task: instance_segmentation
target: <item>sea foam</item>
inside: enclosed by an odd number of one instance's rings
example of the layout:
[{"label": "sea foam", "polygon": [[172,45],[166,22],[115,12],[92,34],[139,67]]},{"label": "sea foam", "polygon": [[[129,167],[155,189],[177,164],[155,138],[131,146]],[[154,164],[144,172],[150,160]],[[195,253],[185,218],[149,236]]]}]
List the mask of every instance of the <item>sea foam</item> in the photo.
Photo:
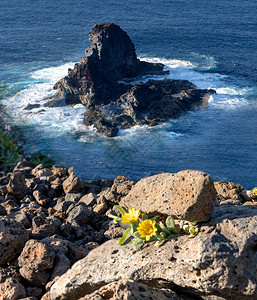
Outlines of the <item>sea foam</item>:
[{"label": "sea foam", "polygon": [[[70,62],[56,67],[43,68],[30,73],[30,82],[21,92],[3,102],[10,107],[10,112],[16,117],[32,125],[38,125],[45,126],[48,131],[50,125],[55,132],[63,132],[76,131],[84,134],[77,139],[81,142],[93,143],[103,137],[97,134],[94,128],[83,125],[83,113],[86,108],[82,105],[78,105],[71,107],[57,107],[51,108],[43,107],[44,98],[54,95],[57,92],[53,90],[53,84],[63,77],[67,75],[68,69],[73,67],[74,63]],[[165,64],[165,69],[170,71],[170,74],[165,76],[144,76],[131,81],[133,83],[140,81],[145,82],[151,78],[158,79],[168,78],[173,79],[181,79],[188,80],[195,84],[198,88],[205,89],[215,89],[217,94],[210,97],[209,108],[230,109],[237,108],[243,105],[247,105],[247,100],[243,97],[249,92],[249,88],[231,85],[231,79],[227,76],[212,72],[201,72],[200,69],[205,70],[215,68],[216,64],[214,58],[197,54],[193,54],[197,56],[198,60],[193,57],[192,61],[186,60],[170,59],[154,57],[144,57],[140,59],[150,62],[161,63]],[[168,123],[163,124],[152,128],[147,126],[136,126],[130,129],[120,130],[119,134],[115,139],[121,139],[128,135],[131,137],[137,135],[148,134],[153,130],[162,131],[162,128],[166,128]],[[29,112],[23,109],[29,104],[38,104],[42,107],[33,109]],[[128,82],[127,79],[122,82]]]}]

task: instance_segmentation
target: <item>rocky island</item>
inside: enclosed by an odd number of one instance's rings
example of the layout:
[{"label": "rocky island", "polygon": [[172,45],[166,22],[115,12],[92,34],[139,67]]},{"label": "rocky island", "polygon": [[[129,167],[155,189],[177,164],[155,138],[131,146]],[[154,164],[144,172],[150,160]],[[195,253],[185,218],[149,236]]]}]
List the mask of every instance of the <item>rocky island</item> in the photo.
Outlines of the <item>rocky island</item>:
[{"label": "rocky island", "polygon": [[[135,80],[139,77],[145,75],[164,75],[169,72],[163,70],[165,65],[158,63],[151,63],[139,60],[136,55],[135,47],[129,36],[118,26],[112,23],[102,23],[104,24],[95,25],[89,34],[89,38],[91,45],[85,51],[85,57],[80,58],[80,62],[76,63],[73,69],[69,69],[67,76],[60,80],[54,85],[54,89],[58,90],[58,94],[47,99],[46,106],[53,106],[60,105],[64,99],[67,105],[72,105],[81,103],[87,107],[84,116],[84,123],[87,125],[94,125],[98,132],[109,137],[117,135],[119,128],[125,129],[137,125],[145,124],[151,126],[166,121],[171,118],[176,118],[197,106],[201,105],[202,101],[207,99],[210,94],[215,93],[215,90],[205,90],[197,89],[195,85],[186,80],[173,80],[169,79],[157,80],[149,80],[145,83],[140,82],[133,84],[127,83],[127,79]],[[121,81],[126,79],[126,83]]]}]

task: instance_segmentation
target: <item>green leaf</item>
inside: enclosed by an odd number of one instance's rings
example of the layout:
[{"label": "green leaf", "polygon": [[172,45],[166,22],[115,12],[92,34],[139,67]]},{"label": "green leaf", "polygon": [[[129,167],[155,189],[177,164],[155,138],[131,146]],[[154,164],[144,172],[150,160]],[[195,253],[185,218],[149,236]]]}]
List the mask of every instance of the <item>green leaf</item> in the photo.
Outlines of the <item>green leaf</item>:
[{"label": "green leaf", "polygon": [[174,229],[175,231],[175,225],[173,217],[169,216],[168,218],[167,216],[166,222],[166,226],[170,229]]},{"label": "green leaf", "polygon": [[142,220],[144,221],[148,219],[148,216],[147,215],[142,213]]},{"label": "green leaf", "polygon": [[192,226],[196,226],[197,225],[197,221],[193,221],[188,223],[192,224],[190,225]]},{"label": "green leaf", "polygon": [[128,228],[123,234],[123,235],[119,241],[118,242],[119,245],[122,245],[124,242],[126,238],[128,233],[130,232],[131,228]]},{"label": "green leaf", "polygon": [[121,213],[123,216],[126,212],[118,205],[115,205],[115,206]]},{"label": "green leaf", "polygon": [[160,233],[161,239],[166,239],[167,237],[167,233],[166,232],[162,232]]},{"label": "green leaf", "polygon": [[108,218],[114,218],[112,219],[120,218],[114,215],[110,214],[106,216],[110,217]]},{"label": "green leaf", "polygon": [[163,239],[160,233],[162,232],[157,232],[156,235],[158,239]]},{"label": "green leaf", "polygon": [[157,241],[155,244],[155,246],[159,247],[163,245],[166,241],[164,240],[160,241]]},{"label": "green leaf", "polygon": [[161,221],[159,224],[161,231],[165,232],[166,234],[170,234],[170,232]]},{"label": "green leaf", "polygon": [[134,237],[139,238],[140,238],[140,233],[137,231],[136,230],[133,234]]},{"label": "green leaf", "polygon": [[194,226],[195,227],[191,227],[189,230],[191,236],[195,237],[199,232],[199,228]]},{"label": "green leaf", "polygon": [[144,245],[144,241],[142,239],[136,238],[137,239],[133,239],[135,240],[133,241],[135,249],[138,250]]},{"label": "green leaf", "polygon": [[131,225],[132,229],[132,234],[137,231],[138,223],[137,222],[133,222]]}]

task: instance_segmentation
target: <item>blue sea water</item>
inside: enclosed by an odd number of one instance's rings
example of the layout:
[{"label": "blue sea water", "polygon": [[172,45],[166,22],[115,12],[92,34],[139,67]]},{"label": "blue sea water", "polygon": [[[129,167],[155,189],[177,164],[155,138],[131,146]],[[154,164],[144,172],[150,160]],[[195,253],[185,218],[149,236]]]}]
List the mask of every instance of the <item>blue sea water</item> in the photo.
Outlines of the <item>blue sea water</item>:
[{"label": "blue sea water", "polygon": [[[184,169],[196,169],[206,171],[216,180],[227,180],[240,183],[246,188],[252,188],[257,185],[257,20],[257,8],[256,1],[225,0],[221,1],[201,0],[170,0],[112,1],[80,0],[76,1],[64,0],[19,0],[13,1],[1,0],[0,21],[0,80],[6,83],[0,90],[2,102],[6,104],[16,123],[23,127],[26,137],[28,150],[40,150],[50,155],[59,163],[74,167],[75,172],[85,180],[105,178],[113,178],[118,175],[124,175],[136,179],[161,172],[174,172]],[[137,53],[143,60],[163,62],[170,71],[170,78],[190,80],[200,88],[214,88],[217,93],[210,102],[208,108],[191,112],[184,116],[153,128],[137,127],[120,132],[120,136],[113,138],[104,138],[98,135],[92,127],[84,127],[81,116],[84,110],[82,106],[46,109],[40,114],[35,114],[41,109],[34,109],[32,115],[22,109],[29,103],[42,103],[42,99],[53,94],[52,86],[59,79],[66,75],[69,68],[84,55],[84,50],[89,44],[87,34],[94,24],[108,21],[117,23],[129,34],[137,49]]]}]

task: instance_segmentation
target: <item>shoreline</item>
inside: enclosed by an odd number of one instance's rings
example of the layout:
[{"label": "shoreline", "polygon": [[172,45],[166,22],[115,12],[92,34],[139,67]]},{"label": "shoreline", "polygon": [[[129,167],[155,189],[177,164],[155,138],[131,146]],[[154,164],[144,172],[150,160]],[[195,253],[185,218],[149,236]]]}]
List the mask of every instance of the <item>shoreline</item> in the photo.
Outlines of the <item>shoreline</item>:
[{"label": "shoreline", "polygon": [[[123,199],[135,199],[141,197],[146,198],[146,191],[140,196],[140,181],[149,191],[149,195],[156,203],[157,207],[161,207],[162,200],[154,193],[163,185],[158,178],[156,188],[151,188],[151,181],[153,176],[134,182],[123,176],[118,176],[114,181],[105,179],[90,182],[82,182],[73,172],[72,168],[57,167],[45,168],[41,165],[36,166],[26,161],[20,161],[11,173],[7,173],[0,178],[0,220],[3,237],[0,241],[4,248],[4,253],[0,254],[0,272],[9,274],[7,279],[0,283],[0,291],[11,279],[13,288],[12,292],[7,288],[6,293],[13,293],[13,299],[21,299],[18,297],[35,297],[29,300],[43,299],[59,299],[60,293],[64,299],[71,299],[73,293],[77,294],[75,286],[67,295],[62,291],[65,278],[73,270],[72,266],[83,265],[94,253],[102,252],[106,245],[115,245],[125,230],[111,221],[105,214],[118,214],[113,204],[126,203]],[[228,182],[217,182],[213,184],[212,178],[205,193],[210,195],[210,201],[214,207],[214,214],[210,221],[202,223],[203,228],[210,229],[220,213],[226,215],[227,208],[236,215],[238,210],[244,212],[246,219],[257,210],[257,202],[252,199],[249,191],[244,190],[242,186]],[[154,289],[146,283],[143,287],[148,290],[149,296],[153,293],[167,293],[176,293],[182,297],[189,294],[189,298],[178,298],[181,299],[193,299],[197,295],[203,295],[201,290],[192,293],[186,288],[179,290],[170,288],[165,292],[159,289]],[[188,171],[191,177],[192,172],[200,173],[194,177],[194,189],[201,189],[199,176],[209,176],[205,173],[196,171]],[[111,284],[129,287],[131,283],[135,290],[138,282],[135,281],[117,282],[114,275]],[[181,195],[186,195],[189,190],[184,180],[181,187]],[[80,294],[82,296],[89,295],[87,299],[91,299],[91,288]],[[143,204],[141,208],[136,203],[132,206],[146,212],[147,205]],[[192,196],[185,196],[178,201],[191,201]],[[182,236],[178,238],[179,243],[189,243]],[[218,192],[217,198],[210,193],[211,188]],[[179,190],[179,184],[175,183],[174,192]],[[199,207],[199,211],[193,218],[199,216],[203,208]],[[156,176],[170,176],[168,172]],[[28,256],[33,254],[35,258],[31,260]],[[199,237],[205,233],[200,229]],[[173,181],[165,179],[166,184]],[[128,246],[122,246],[128,252]],[[179,261],[175,268],[180,268]],[[96,254],[99,258],[103,254]],[[171,239],[167,244],[173,243]],[[131,204],[126,206],[132,208]],[[89,272],[88,276],[94,274]],[[204,250],[201,255],[205,255]],[[209,215],[206,220],[210,219]]]}]

